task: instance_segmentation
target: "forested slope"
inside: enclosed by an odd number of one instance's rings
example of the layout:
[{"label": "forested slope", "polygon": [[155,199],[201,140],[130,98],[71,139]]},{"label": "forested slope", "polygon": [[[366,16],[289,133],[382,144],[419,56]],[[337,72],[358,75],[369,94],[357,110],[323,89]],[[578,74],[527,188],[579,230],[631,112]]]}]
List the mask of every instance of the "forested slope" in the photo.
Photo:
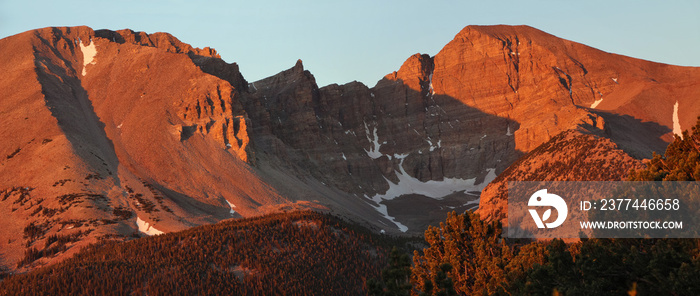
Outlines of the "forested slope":
[{"label": "forested slope", "polygon": [[25,274],[11,276],[0,283],[0,295],[194,295],[198,294],[249,295],[354,295],[365,294],[365,283],[367,279],[378,276],[380,270],[386,263],[387,247],[396,241],[374,234],[363,228],[349,224],[334,216],[310,212],[295,212],[268,215],[256,218],[226,221],[217,224],[193,228],[185,231],[140,239],[124,243],[107,242],[90,246],[68,261]]}]

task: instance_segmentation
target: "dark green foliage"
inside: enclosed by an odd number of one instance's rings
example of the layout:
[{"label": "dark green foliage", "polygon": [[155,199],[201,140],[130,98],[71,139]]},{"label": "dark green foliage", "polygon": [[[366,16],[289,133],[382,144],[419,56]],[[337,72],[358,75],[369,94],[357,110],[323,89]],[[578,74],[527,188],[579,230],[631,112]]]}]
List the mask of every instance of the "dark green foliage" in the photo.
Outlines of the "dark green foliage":
[{"label": "dark green foliage", "polygon": [[[445,282],[449,279],[457,292],[470,295],[477,294],[493,294],[503,289],[509,266],[508,262],[513,259],[512,250],[501,236],[502,228],[499,222],[487,223],[481,220],[477,214],[470,212],[460,215],[449,213],[446,221],[440,223],[440,227],[430,227],[425,233],[425,238],[430,247],[424,249],[422,253],[414,252],[412,275],[411,279],[417,290],[423,292],[427,295],[447,295],[452,292]],[[443,277],[439,274],[443,273],[447,276]]]},{"label": "dark green foliage", "polygon": [[33,240],[43,235],[45,232],[44,228],[42,226],[38,225],[33,222],[30,222],[23,230],[24,238],[29,240]]},{"label": "dark green foliage", "polygon": [[1,195],[0,201],[6,201],[9,197],[13,196],[18,195],[17,199],[12,203],[15,204],[23,205],[29,200],[31,200],[31,192],[35,188],[25,187],[15,187],[7,189],[0,191],[0,197]]},{"label": "dark green foliage", "polygon": [[402,252],[398,248],[394,247],[391,252],[389,258],[389,265],[381,271],[381,281],[374,279],[369,280],[367,285],[370,295],[385,296],[393,296],[410,295],[412,286],[409,280],[411,273],[411,262],[408,254]]},{"label": "dark green foliage", "polygon": [[93,173],[89,174],[85,177],[85,180],[92,180],[90,179],[100,180],[104,178],[99,174],[91,174]]},{"label": "dark green foliage", "polygon": [[[427,295],[448,296],[457,295],[452,279],[447,274],[452,271],[453,267],[448,263],[444,263],[440,265],[438,270],[431,281],[426,281],[424,284],[424,291],[418,294],[422,296]],[[438,286],[434,289],[433,283]]]},{"label": "dark green foliage", "polygon": [[62,179],[57,181],[51,186],[54,187],[59,186],[63,186],[68,182],[73,181],[70,179]]},{"label": "dark green foliage", "polygon": [[10,159],[17,155],[21,150],[21,148],[18,148],[10,154],[5,158]]},{"label": "dark green foliage", "polygon": [[[424,250],[422,255],[417,252],[414,258],[413,278],[415,286],[426,295],[438,295],[440,286],[438,279],[454,279],[455,290],[461,294],[474,295],[626,295],[633,292],[642,295],[700,295],[700,243],[698,239],[583,239],[578,242],[567,244],[560,239],[546,242],[532,242],[521,246],[516,242],[499,240],[501,233],[500,225],[481,222],[475,214],[466,213],[462,215],[451,214],[439,228],[431,227],[424,235],[430,246]],[[678,138],[669,146],[664,156],[655,155],[644,170],[630,172],[630,179],[642,181],[695,181],[700,175],[700,119],[691,133],[685,132],[682,139]],[[452,264],[452,269],[447,268],[442,264]]]},{"label": "dark green foliage", "polygon": [[[447,221],[438,228],[432,228],[426,231],[426,240],[430,243],[430,247],[415,253],[411,279],[420,295],[453,295],[457,293],[467,295],[552,295],[554,290],[561,295],[625,295],[633,289],[641,295],[700,295],[700,283],[696,279],[700,277],[700,252],[697,239],[583,239],[579,242],[568,244],[561,240],[554,240],[546,242],[532,242],[522,245],[516,241],[505,242],[496,238],[500,236],[500,225],[479,220],[477,215],[468,212],[463,215],[449,215]],[[455,225],[462,225],[458,230]]]},{"label": "dark green foliage", "polygon": [[118,217],[121,220],[126,220],[132,217],[133,215],[133,213],[129,210],[120,206],[113,208],[113,215]]},{"label": "dark green foliage", "polygon": [[30,248],[26,249],[24,254],[23,259],[18,262],[17,267],[21,267],[25,265],[35,261],[43,257],[43,253],[35,248],[31,247],[33,248]]},{"label": "dark green foliage", "polygon": [[646,169],[630,172],[630,180],[637,181],[696,181],[700,176],[700,117],[698,117],[698,121],[692,129],[692,134],[684,130],[682,139],[676,136],[675,140],[669,145],[664,156],[655,154],[648,164]]},{"label": "dark green foliage", "polygon": [[99,199],[104,200],[108,199],[106,196],[97,194],[81,193],[70,193],[72,194],[67,194],[56,197],[62,206],[70,207],[73,205],[81,203],[86,200],[90,200],[94,201]]},{"label": "dark green foliage", "polygon": [[[425,231],[425,240],[430,245],[421,252],[414,252],[412,268],[408,256],[394,247],[387,261],[387,247],[397,243],[331,216],[310,212],[294,212],[226,222],[156,237],[151,237],[120,244],[114,242],[91,246],[65,262],[26,274],[10,276],[0,272],[0,295],[144,295],[240,294],[253,295],[359,295],[369,293],[373,295],[630,295],[700,295],[700,242],[696,239],[586,239],[568,244],[561,240],[534,242],[503,239],[501,223],[482,221],[475,213],[449,214],[446,221]],[[664,181],[695,180],[700,176],[700,119],[691,133],[686,132],[669,146],[664,156],[655,155],[644,170],[630,172],[630,180]],[[28,247],[22,264],[59,252],[71,239],[50,235],[42,250]],[[12,195],[19,195],[17,203],[29,198],[30,189],[14,188],[0,192],[3,201]],[[41,226],[31,224],[25,230],[26,238],[34,238],[43,235]],[[127,187],[131,197],[153,210],[155,205]],[[116,217],[129,218],[132,212],[116,208],[113,212]],[[162,205],[160,196],[154,188],[144,184]],[[76,197],[64,196],[68,204]]]},{"label": "dark green foliage", "polygon": [[147,213],[158,212],[159,210],[157,209],[155,204],[149,200],[143,197],[143,195],[139,193],[135,193],[137,194],[130,195],[130,197],[135,199],[139,202],[137,204],[136,202],[136,207],[146,212]]},{"label": "dark green foliage", "polygon": [[[147,213],[157,212],[159,211],[154,203],[146,198],[140,193],[136,193],[130,186],[124,186],[129,194],[129,198],[135,199],[136,201],[135,205],[139,210],[143,210]],[[152,194],[164,210],[168,212],[173,212],[169,208],[163,205],[163,197],[156,191],[152,185],[142,180],[142,184],[151,191]]]},{"label": "dark green foliage", "polygon": [[[373,234],[369,231],[332,216],[311,212],[295,212],[275,214],[254,218],[228,221],[174,233],[140,239],[124,243],[108,242],[88,247],[74,257],[63,262],[25,274],[11,276],[0,282],[0,295],[242,295],[366,295],[365,285],[366,279],[379,277],[381,268],[387,264],[388,246],[395,244],[396,240]],[[50,237],[49,248],[60,245],[61,237]],[[43,255],[35,249],[30,249],[29,259]],[[397,265],[405,267],[405,257],[400,256]]]},{"label": "dark green foliage", "polygon": [[[79,231],[69,235],[61,235],[57,234],[48,236],[45,242],[43,249],[38,249],[33,247],[29,248],[34,242],[34,238],[30,238],[27,242],[28,249],[25,250],[24,257],[18,262],[17,266],[18,268],[32,263],[41,258],[50,257],[68,250],[67,244],[69,243],[78,241],[85,233]],[[37,228],[42,229],[42,226]],[[32,222],[30,225],[34,225]]]},{"label": "dark green foliage", "polygon": [[625,295],[634,287],[641,295],[700,295],[700,284],[691,280],[700,276],[697,255],[699,256],[695,240],[649,239],[589,239],[568,246],[560,240],[551,241],[547,247],[548,256],[545,264],[534,266],[525,277],[513,283],[512,290],[517,291],[516,295],[550,295],[555,289],[564,295]]}]

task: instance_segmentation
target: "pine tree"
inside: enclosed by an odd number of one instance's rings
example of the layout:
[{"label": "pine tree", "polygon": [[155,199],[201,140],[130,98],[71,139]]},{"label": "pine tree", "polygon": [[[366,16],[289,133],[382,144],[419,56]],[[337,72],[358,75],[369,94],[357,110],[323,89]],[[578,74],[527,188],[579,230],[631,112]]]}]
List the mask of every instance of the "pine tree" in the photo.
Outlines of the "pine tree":
[{"label": "pine tree", "polygon": [[[439,227],[429,227],[425,234],[426,242],[431,246],[423,250],[422,255],[419,251],[414,252],[414,265],[411,279],[416,289],[428,295],[442,295],[444,285],[443,281],[449,279],[453,284],[455,292],[466,294],[492,294],[501,289],[506,277],[505,267],[512,256],[510,248],[501,236],[502,228],[499,222],[484,223],[477,214],[470,212],[458,215],[452,211]],[[445,273],[445,279],[439,278],[440,273]]]},{"label": "pine tree", "polygon": [[412,286],[409,280],[411,273],[411,262],[408,254],[402,252],[394,246],[390,254],[388,266],[381,271],[381,281],[374,279],[368,280],[368,289],[370,295],[385,296],[406,296],[410,295]]},{"label": "pine tree", "polygon": [[652,158],[647,165],[646,169],[630,172],[630,180],[635,181],[696,181],[700,176],[700,116],[697,122],[690,134],[687,130],[683,132],[683,137],[676,136],[673,142],[668,146],[664,156],[654,153]]}]

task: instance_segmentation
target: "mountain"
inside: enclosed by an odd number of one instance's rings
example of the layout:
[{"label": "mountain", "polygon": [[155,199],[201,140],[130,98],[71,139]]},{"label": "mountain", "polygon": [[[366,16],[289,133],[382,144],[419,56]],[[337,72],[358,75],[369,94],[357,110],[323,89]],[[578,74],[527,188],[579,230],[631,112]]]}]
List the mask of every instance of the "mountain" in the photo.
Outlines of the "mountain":
[{"label": "mountain", "polygon": [[[0,70],[7,74],[0,84],[2,118],[0,153],[0,255],[8,268],[32,268],[61,261],[89,243],[105,240],[124,240],[165,232],[172,232],[229,219],[299,209],[333,212],[379,232],[415,234],[444,219],[445,212],[480,208],[492,218],[502,217],[502,193],[494,179],[540,178],[619,179],[642,159],[664,150],[674,133],[691,126],[700,112],[700,69],[660,64],[607,53],[524,26],[468,26],[434,56],[419,53],[408,58],[398,71],[388,74],[372,88],[357,82],[320,87],[300,60],[291,68],[259,81],[247,82],[236,64],[227,64],[212,48],[197,49],[166,33],[98,30],[82,27],[37,29],[0,40]],[[32,262],[22,262],[30,250],[40,251],[51,248],[49,241],[59,235],[67,244]],[[525,163],[548,165],[550,160],[557,160],[562,173],[534,174]],[[608,164],[604,173],[582,168],[565,174],[569,165],[594,166]],[[586,147],[596,154],[580,154],[584,159],[569,157]]]},{"label": "mountain", "polygon": [[487,221],[498,220],[504,225],[508,225],[507,214],[508,181],[568,181],[572,180],[581,181],[593,181],[626,180],[631,169],[638,170],[644,167],[641,161],[630,156],[622,150],[610,139],[589,131],[572,129],[561,133],[520,158],[503,172],[482,191],[478,212],[481,218]]},{"label": "mountain", "polygon": [[[700,90],[698,68],[665,65],[607,53],[553,36],[526,26],[469,26],[463,30],[435,56],[417,54],[409,58],[398,71],[387,75],[371,89],[357,82],[319,87],[300,62],[287,71],[249,85],[249,97],[243,104],[252,121],[262,123],[262,127],[251,134],[259,155],[267,155],[282,163],[295,165],[297,170],[343,191],[370,198],[402,229],[422,229],[447,211],[474,208],[478,202],[478,192],[513,163],[564,131],[575,130],[594,137],[578,137],[574,144],[587,141],[601,153],[613,156],[608,172],[597,175],[578,174],[550,175],[549,178],[599,179],[603,176],[620,179],[643,158],[650,158],[653,151],[661,152],[681,127],[691,127],[700,110],[695,100]],[[480,204],[492,203],[492,189],[481,198]],[[567,147],[568,153],[586,145]]]}]

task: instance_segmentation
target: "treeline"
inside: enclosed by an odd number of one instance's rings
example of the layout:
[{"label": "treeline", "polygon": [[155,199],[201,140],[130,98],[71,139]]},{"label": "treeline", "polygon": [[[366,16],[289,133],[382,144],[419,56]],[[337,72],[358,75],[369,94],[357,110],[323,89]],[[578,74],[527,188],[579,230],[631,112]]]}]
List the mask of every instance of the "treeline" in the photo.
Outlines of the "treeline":
[{"label": "treeline", "polygon": [[368,230],[333,216],[312,212],[276,213],[255,218],[230,221],[194,228],[181,232],[140,239],[124,243],[109,242],[92,245],[66,261],[25,274],[11,276],[0,282],[0,295],[255,295],[366,295],[366,280],[377,276],[386,262],[389,246],[397,244],[399,240],[374,234]]},{"label": "treeline", "polygon": [[[543,241],[509,240],[503,237],[503,229],[499,222],[484,222],[475,213],[451,214],[437,227],[429,227],[425,233],[426,249],[413,252],[412,260],[407,254],[391,247],[416,245],[409,240],[377,235],[366,229],[333,216],[312,212],[292,212],[224,222],[155,237],[150,237],[123,243],[107,242],[90,246],[66,261],[25,274],[9,276],[0,282],[0,295],[361,295],[369,293],[376,295],[700,295],[700,239],[584,239],[570,244],[560,240]],[[700,176],[700,119],[690,134],[686,132],[671,144],[664,155],[655,155],[644,170],[632,172],[629,179],[644,181],[696,181]],[[60,246],[67,238],[54,237],[46,246]]]},{"label": "treeline", "polygon": [[[582,239],[577,242],[568,244],[561,240],[542,241],[508,240],[503,237],[503,228],[499,222],[486,223],[476,214],[468,212],[460,215],[453,213],[438,227],[430,227],[425,233],[425,239],[430,246],[413,254],[413,265],[407,263],[405,255],[394,252],[379,281],[370,281],[370,292],[374,295],[700,295],[700,239]],[[684,132],[682,137],[676,137],[663,155],[655,155],[643,170],[630,172],[630,181],[697,181],[700,176],[700,117],[692,132]]]},{"label": "treeline", "polygon": [[[578,242],[568,244],[559,239],[540,242],[504,239],[501,226],[499,222],[486,223],[476,214],[468,212],[458,215],[452,212],[445,222],[438,227],[430,227],[425,236],[430,246],[421,252],[415,250],[410,275],[397,279],[386,276],[397,272],[382,272],[383,281],[407,283],[407,285],[385,284],[383,288],[374,290],[373,295],[691,295],[700,295],[700,250],[697,239],[583,239]],[[400,266],[390,266],[388,270],[400,270]]]}]

